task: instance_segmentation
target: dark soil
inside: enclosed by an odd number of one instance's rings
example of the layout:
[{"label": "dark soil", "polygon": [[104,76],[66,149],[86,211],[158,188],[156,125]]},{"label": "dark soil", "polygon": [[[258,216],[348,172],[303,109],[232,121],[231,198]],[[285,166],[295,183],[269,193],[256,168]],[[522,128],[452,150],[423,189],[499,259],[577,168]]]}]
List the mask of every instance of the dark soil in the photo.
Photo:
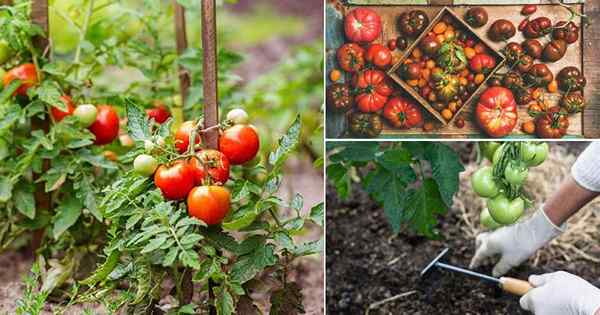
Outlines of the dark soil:
[{"label": "dark soil", "polygon": [[[447,246],[451,251],[446,255],[446,262],[460,266],[467,267],[474,252],[474,241],[466,237],[459,227],[462,223],[456,213],[450,212],[439,225],[444,240],[430,240],[407,233],[394,236],[387,222],[382,209],[370,200],[368,195],[355,186],[351,198],[346,201],[340,200],[332,187],[327,188],[327,256],[326,260],[327,288],[327,314],[364,314],[370,304],[406,292],[417,290],[417,293],[390,302],[370,311],[370,314],[528,314],[519,307],[518,298],[507,294],[492,285],[457,274],[439,271],[424,280],[419,275],[421,270]],[[578,275],[600,286],[600,265],[582,261],[576,261],[569,263],[556,261],[543,263],[541,268],[533,268],[525,264],[511,271],[509,276],[526,279],[529,275],[564,270]],[[477,270],[484,273],[491,273],[492,264]]]}]

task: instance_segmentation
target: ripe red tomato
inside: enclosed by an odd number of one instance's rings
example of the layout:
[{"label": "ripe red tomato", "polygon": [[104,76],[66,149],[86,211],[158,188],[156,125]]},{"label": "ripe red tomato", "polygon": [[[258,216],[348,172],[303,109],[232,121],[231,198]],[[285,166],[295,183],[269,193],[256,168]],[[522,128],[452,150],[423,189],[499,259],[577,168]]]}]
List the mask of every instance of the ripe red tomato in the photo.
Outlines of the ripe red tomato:
[{"label": "ripe red tomato", "polygon": [[363,48],[357,44],[353,43],[346,43],[340,47],[337,51],[336,55],[338,63],[343,70],[351,73],[360,71],[363,67],[365,62],[364,57],[365,52]]},{"label": "ripe red tomato", "polygon": [[[189,140],[190,134],[194,131],[195,123],[194,121],[184,121],[178,129],[175,134],[175,147],[179,153],[184,153],[188,148],[189,144]],[[201,141],[201,137],[198,133],[195,138],[195,144],[199,144]]]},{"label": "ripe red tomato", "polygon": [[535,130],[537,135],[541,138],[561,138],[566,135],[569,125],[569,121],[567,113],[563,112],[559,106],[553,106],[544,113],[536,117],[536,126]]},{"label": "ripe red tomato", "polygon": [[[206,149],[199,152],[196,157],[189,160],[189,167],[193,170],[196,185],[219,183],[220,184],[225,184],[229,178],[230,170],[230,164],[228,158],[223,153],[216,150]],[[206,181],[206,172],[210,177],[209,181]]]},{"label": "ripe red tomato", "polygon": [[355,8],[346,15],[344,22],[344,28],[346,36],[350,41],[360,43],[366,43],[371,42],[377,38],[381,32],[382,29],[380,16],[373,10],[366,8]]},{"label": "ripe red tomato", "polygon": [[229,211],[230,207],[230,194],[228,190],[221,186],[200,186],[192,189],[187,199],[188,212],[190,216],[194,217],[201,220],[207,224],[212,225],[221,223]]},{"label": "ripe red tomato", "polygon": [[70,96],[65,95],[60,97],[61,100],[65,103],[67,107],[67,111],[63,111],[57,107],[53,106],[51,109],[51,114],[55,121],[58,122],[62,121],[65,117],[73,114],[75,110],[75,107],[72,100]]},{"label": "ripe red tomato", "polygon": [[27,63],[12,69],[5,74],[3,80],[4,87],[8,86],[12,81],[17,80],[22,80],[21,85],[17,89],[13,95],[13,96],[17,94],[25,96],[27,95],[27,90],[38,83],[37,71],[35,65],[31,63]]},{"label": "ripe red tomato", "polygon": [[496,60],[491,56],[487,54],[484,53],[473,56],[469,62],[469,66],[474,72],[478,73],[482,73],[486,74],[493,70],[496,65]]},{"label": "ripe red tomato", "polygon": [[150,118],[155,120],[158,124],[161,124],[168,120],[171,116],[171,115],[167,108],[164,104],[158,104],[157,106],[151,109],[146,109],[146,112]]},{"label": "ripe red tomato", "polygon": [[503,87],[490,87],[483,92],[476,107],[476,117],[479,124],[488,135],[494,137],[502,137],[508,135],[513,129],[517,123],[518,118],[517,113],[517,109],[515,100],[511,91]]},{"label": "ripe red tomato", "polygon": [[390,50],[386,47],[380,44],[371,44],[367,50],[366,59],[369,62],[380,68],[386,68],[390,64],[392,60],[392,56]]},{"label": "ripe red tomato", "polygon": [[95,122],[88,128],[96,137],[95,144],[102,145],[110,143],[118,136],[119,130],[119,118],[117,113],[112,106],[108,105],[98,105],[97,108],[97,113]]},{"label": "ripe red tomato", "polygon": [[378,70],[366,70],[355,75],[353,79],[353,85],[359,92],[355,99],[358,107],[362,112],[374,112],[382,109],[387,101],[388,96],[392,94],[393,90],[388,83],[383,72]]},{"label": "ripe red tomato", "polygon": [[219,149],[228,159],[231,164],[236,165],[242,164],[253,159],[257,154],[259,147],[259,137],[254,127],[250,125],[235,125],[225,130],[220,137],[219,144]]},{"label": "ripe red tomato", "polygon": [[396,128],[406,128],[406,129],[414,127],[419,126],[423,123],[422,115],[421,112],[414,103],[403,97],[392,97],[386,104],[383,112],[383,116]]},{"label": "ripe red tomato", "polygon": [[175,200],[184,199],[192,189],[194,186],[194,173],[187,163],[181,160],[179,160],[170,165],[163,165],[159,166],[154,175],[154,179],[155,185],[159,188],[166,199]]}]

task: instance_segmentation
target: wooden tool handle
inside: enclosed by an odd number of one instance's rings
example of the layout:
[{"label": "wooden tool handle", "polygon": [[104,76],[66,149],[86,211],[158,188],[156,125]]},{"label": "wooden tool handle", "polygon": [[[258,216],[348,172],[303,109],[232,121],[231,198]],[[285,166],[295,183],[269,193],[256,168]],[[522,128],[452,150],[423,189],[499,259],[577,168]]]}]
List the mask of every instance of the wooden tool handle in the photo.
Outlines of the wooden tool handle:
[{"label": "wooden tool handle", "polygon": [[502,289],[507,292],[520,296],[525,295],[529,290],[534,289],[529,282],[523,280],[507,277],[501,277],[500,280]]}]

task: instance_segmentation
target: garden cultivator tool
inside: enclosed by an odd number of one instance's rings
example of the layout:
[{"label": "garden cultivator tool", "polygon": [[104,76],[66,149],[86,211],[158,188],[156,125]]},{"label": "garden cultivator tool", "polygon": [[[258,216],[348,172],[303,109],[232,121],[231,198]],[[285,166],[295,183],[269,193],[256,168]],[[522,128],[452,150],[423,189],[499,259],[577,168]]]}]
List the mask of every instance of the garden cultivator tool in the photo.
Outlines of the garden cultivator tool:
[{"label": "garden cultivator tool", "polygon": [[436,269],[443,269],[452,271],[475,277],[496,284],[506,292],[520,296],[526,294],[533,287],[526,281],[509,277],[505,277],[497,278],[493,277],[466,269],[444,263],[440,261],[450,249],[446,248],[432,261],[421,271],[421,276],[422,278],[426,277]]}]

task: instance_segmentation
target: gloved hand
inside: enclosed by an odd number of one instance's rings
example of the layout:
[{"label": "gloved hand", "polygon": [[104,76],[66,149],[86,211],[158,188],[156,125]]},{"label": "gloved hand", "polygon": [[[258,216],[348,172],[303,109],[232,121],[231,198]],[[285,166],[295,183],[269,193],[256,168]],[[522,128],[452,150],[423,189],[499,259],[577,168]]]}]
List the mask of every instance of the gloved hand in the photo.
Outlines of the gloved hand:
[{"label": "gloved hand", "polygon": [[600,314],[600,289],[581,278],[572,274],[562,271],[540,275],[530,275],[529,282],[535,287],[520,299],[520,305],[524,309],[540,315],[595,315]]},{"label": "gloved hand", "polygon": [[492,232],[483,233],[477,236],[476,241],[476,252],[470,264],[470,268],[475,268],[481,265],[486,258],[496,255],[501,255],[500,259],[493,269],[493,275],[497,277],[503,275],[511,268],[518,265],[524,261],[534,253],[538,249],[562,233],[564,228],[560,228],[553,224],[547,217],[541,207],[534,215],[525,221],[512,225],[504,227]]}]

